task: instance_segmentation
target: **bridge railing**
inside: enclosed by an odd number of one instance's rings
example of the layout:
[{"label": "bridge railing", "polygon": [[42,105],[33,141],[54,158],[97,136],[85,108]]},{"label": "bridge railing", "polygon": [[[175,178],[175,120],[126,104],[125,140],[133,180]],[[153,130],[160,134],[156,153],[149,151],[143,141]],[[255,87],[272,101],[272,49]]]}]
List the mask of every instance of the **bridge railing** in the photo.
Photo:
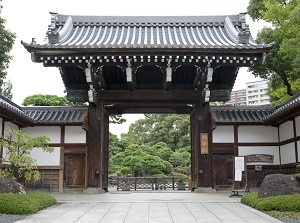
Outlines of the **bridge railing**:
[{"label": "bridge railing", "polygon": [[184,184],[184,188],[187,187],[188,179],[187,177],[177,177],[173,176],[175,177],[116,177],[114,183],[116,187],[117,185],[117,190],[122,189],[122,186],[126,184],[130,184],[130,189],[138,190],[136,189],[160,190],[173,189],[178,188],[178,185],[183,183]]}]

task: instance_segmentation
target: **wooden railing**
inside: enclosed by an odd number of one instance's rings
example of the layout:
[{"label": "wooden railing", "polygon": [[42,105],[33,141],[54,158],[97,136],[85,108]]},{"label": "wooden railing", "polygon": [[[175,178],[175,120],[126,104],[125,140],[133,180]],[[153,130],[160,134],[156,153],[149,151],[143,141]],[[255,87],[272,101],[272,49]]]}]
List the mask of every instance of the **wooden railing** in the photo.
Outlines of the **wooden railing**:
[{"label": "wooden railing", "polygon": [[[187,177],[118,177],[114,179],[111,179],[111,184],[116,186],[117,190],[122,189],[122,185],[129,184],[131,189],[138,190],[136,189],[160,190],[173,189],[178,188],[178,184],[183,181],[184,187],[184,188],[187,187],[188,179]],[[114,183],[112,182],[115,181]]]}]

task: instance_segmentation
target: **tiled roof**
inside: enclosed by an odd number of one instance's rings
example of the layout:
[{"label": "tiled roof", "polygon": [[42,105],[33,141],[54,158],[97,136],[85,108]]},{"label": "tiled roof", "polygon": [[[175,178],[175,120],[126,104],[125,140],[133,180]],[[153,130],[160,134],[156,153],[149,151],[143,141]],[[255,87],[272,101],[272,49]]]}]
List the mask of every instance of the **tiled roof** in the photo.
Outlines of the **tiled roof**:
[{"label": "tiled roof", "polygon": [[291,113],[292,115],[296,113],[300,114],[300,92],[299,92],[289,99],[282,103],[277,107],[275,111],[270,114],[261,120],[267,124],[279,124],[290,118]]},{"label": "tiled roof", "polygon": [[0,96],[0,115],[1,115],[10,120],[14,123],[21,125],[32,125],[34,122],[34,120],[26,115],[22,109],[17,105],[6,98],[2,96]]},{"label": "tiled roof", "polygon": [[87,107],[80,107],[52,106],[43,106],[39,107],[23,107],[24,112],[31,118],[35,120],[37,125],[81,125],[84,117],[88,110]]},{"label": "tiled roof", "polygon": [[275,107],[269,106],[262,106],[258,107],[252,106],[216,106],[211,108],[212,117],[216,123],[247,123],[247,124],[254,123],[262,123],[262,120],[269,115],[275,110]]},{"label": "tiled roof", "polygon": [[44,48],[135,48],[164,48],[168,49],[173,48],[184,48],[207,49],[219,48],[232,49],[262,49],[271,46],[269,45],[255,43],[250,34],[248,26],[245,22],[245,14],[225,16],[182,16],[178,17],[170,16],[151,16],[147,17],[135,16],[78,16],[57,14],[53,13],[50,25],[45,39],[42,43],[38,44],[34,41],[30,44],[22,42],[25,47]]}]

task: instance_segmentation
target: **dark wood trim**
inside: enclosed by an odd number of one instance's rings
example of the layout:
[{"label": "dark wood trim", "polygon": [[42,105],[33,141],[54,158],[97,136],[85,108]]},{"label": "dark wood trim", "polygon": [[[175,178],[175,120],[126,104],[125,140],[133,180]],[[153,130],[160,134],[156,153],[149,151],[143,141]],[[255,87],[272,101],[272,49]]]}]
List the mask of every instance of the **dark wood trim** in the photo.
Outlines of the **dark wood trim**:
[{"label": "dark wood trim", "polygon": [[298,142],[296,141],[300,140],[300,137],[296,137],[294,138],[288,139],[281,142],[279,142],[280,147],[281,146],[295,142]]},{"label": "dark wood trim", "polygon": [[154,102],[165,105],[166,104],[174,104],[174,102],[179,103],[187,104],[191,103],[191,104],[195,103],[195,100],[201,96],[199,91],[193,90],[172,90],[168,91],[162,90],[151,90],[147,91],[141,90],[130,91],[122,90],[111,90],[109,91],[97,91],[97,98],[105,103],[115,103],[119,104],[131,102],[138,103],[145,103],[146,106],[148,101]]},{"label": "dark wood trim", "polygon": [[[2,170],[2,162],[3,152],[3,148],[4,147],[0,146],[0,159],[1,157],[0,162],[0,173]],[[3,118],[2,119],[2,123],[1,127],[2,125],[1,132],[1,137],[5,137],[4,136],[5,122]]]},{"label": "dark wood trim", "polygon": [[65,126],[60,126],[61,130],[60,135],[60,145],[61,143],[60,150],[60,164],[61,170],[59,172],[59,192],[63,192],[64,184],[64,180],[63,182],[64,176],[64,145],[63,147],[65,140]]},{"label": "dark wood trim", "polygon": [[49,146],[52,147],[66,147],[64,148],[69,147],[78,147],[85,146],[88,144],[86,143],[49,143]]},{"label": "dark wood trim", "polygon": [[232,143],[214,143],[212,144],[217,146],[224,145],[231,145],[233,148],[235,145],[240,146],[256,146],[254,147],[259,146],[279,146],[279,144],[277,143],[269,143],[259,142],[257,143],[236,143],[238,144]]},{"label": "dark wood trim", "polygon": [[38,166],[37,169],[40,170],[47,170],[45,169],[54,170],[62,170],[64,169],[59,166]]},{"label": "dark wood trim", "polygon": [[296,121],[294,117],[293,122],[293,128],[294,132],[293,130],[294,134],[294,136],[295,142],[294,140],[295,154],[296,162],[298,163],[299,162],[298,159],[298,150],[297,141],[299,141],[295,139],[297,139],[296,124]]},{"label": "dark wood trim", "polygon": [[279,142],[278,141],[279,151],[279,164],[281,165],[282,164],[281,161],[281,148],[280,143],[279,145],[280,141],[280,134],[279,127],[277,127],[278,136],[278,140]]},{"label": "dark wood trim", "polygon": [[236,125],[234,125],[234,156],[238,156],[238,126]]},{"label": "dark wood trim", "polygon": [[64,151],[64,155],[67,154],[86,154],[86,147],[84,146],[85,147],[77,148],[65,148]]}]

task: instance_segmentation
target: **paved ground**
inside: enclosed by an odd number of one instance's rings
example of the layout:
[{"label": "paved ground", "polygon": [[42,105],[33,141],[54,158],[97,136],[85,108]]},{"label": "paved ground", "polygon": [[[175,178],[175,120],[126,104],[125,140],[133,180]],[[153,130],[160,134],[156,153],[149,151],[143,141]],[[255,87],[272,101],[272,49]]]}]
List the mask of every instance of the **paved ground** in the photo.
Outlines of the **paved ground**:
[{"label": "paved ground", "polygon": [[158,191],[154,192],[150,191],[139,192],[131,191],[126,193],[121,191],[112,191],[104,194],[66,193],[51,193],[58,200],[57,204],[47,209],[41,211],[17,222],[20,223],[31,223],[35,222],[42,223],[74,223],[72,222],[81,223],[150,223],[200,223],[204,222],[211,223],[219,223],[223,222],[238,223],[248,222],[259,223],[282,222],[240,203],[240,198],[229,198],[230,192],[207,193],[177,192]]}]

